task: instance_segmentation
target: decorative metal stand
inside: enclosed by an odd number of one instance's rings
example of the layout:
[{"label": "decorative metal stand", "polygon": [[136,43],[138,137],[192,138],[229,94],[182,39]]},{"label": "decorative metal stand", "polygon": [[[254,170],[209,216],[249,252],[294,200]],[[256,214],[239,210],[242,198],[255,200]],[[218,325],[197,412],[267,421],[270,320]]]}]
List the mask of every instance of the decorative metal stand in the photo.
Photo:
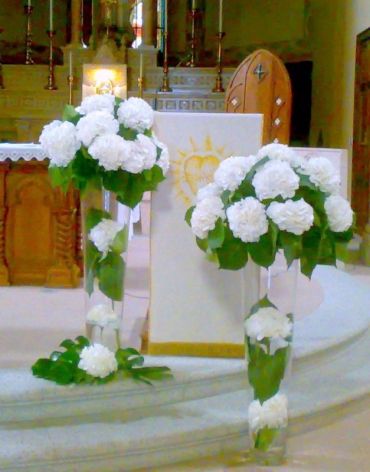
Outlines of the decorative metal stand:
[{"label": "decorative metal stand", "polygon": [[143,92],[144,78],[141,76],[139,76],[137,80],[138,84],[138,94],[139,98],[143,98]]},{"label": "decorative metal stand", "polygon": [[164,52],[163,73],[162,87],[158,90],[161,92],[169,92],[173,91],[169,84],[169,78],[168,57],[168,32],[164,30],[163,36],[164,34]]},{"label": "decorative metal stand", "polygon": [[222,32],[218,32],[217,36],[218,40],[218,44],[217,63],[217,73],[215,86],[212,91],[215,92],[223,92],[226,90],[223,88],[222,75],[222,41],[226,33]]},{"label": "decorative metal stand", "polygon": [[68,76],[69,95],[69,105],[73,105],[73,92],[74,76],[70,74]]},{"label": "decorative metal stand", "polygon": [[48,30],[47,32],[49,39],[49,69],[48,82],[46,86],[45,85],[45,89],[50,90],[56,90],[57,88],[56,84],[55,83],[54,66],[53,53],[53,36],[54,38],[56,32],[54,31]]},{"label": "decorative metal stand", "polygon": [[30,65],[34,64],[34,62],[32,58],[32,27],[31,18],[33,10],[33,6],[28,5],[24,5],[24,12],[27,18],[26,28],[25,47],[25,63],[26,65]]}]

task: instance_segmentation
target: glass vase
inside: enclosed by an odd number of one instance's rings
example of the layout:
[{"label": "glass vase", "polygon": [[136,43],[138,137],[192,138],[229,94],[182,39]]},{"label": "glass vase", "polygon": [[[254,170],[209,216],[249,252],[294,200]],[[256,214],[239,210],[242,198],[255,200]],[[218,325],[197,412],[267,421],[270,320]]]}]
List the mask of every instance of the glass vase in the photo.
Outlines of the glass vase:
[{"label": "glass vase", "polygon": [[262,270],[261,276],[260,299],[252,308],[245,319],[245,340],[248,380],[252,393],[252,399],[248,411],[248,421],[250,440],[249,460],[261,465],[278,465],[284,462],[286,454],[286,450],[288,419],[288,382],[290,377],[292,356],[293,325],[296,302],[297,280],[299,269],[299,261],[295,259],[288,268],[283,253],[278,253],[274,262],[267,270]]},{"label": "glass vase", "polygon": [[90,190],[84,195],[81,201],[81,212],[83,235],[84,259],[84,280],[85,302],[86,328],[87,336],[91,342],[102,344],[114,351],[120,347],[120,333],[123,315],[124,287],[127,251],[129,235],[131,209],[119,203],[114,194],[105,190]]}]

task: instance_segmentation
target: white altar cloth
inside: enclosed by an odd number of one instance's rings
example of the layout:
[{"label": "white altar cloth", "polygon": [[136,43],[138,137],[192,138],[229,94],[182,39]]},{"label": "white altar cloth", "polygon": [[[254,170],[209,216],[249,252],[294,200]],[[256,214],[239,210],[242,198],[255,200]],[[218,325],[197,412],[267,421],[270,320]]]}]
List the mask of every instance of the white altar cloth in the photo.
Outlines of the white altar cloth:
[{"label": "white altar cloth", "polygon": [[40,161],[47,159],[47,155],[42,149],[40,144],[28,143],[0,143],[0,162],[3,162],[8,159],[12,161],[17,161],[22,159],[28,161],[34,159]]}]

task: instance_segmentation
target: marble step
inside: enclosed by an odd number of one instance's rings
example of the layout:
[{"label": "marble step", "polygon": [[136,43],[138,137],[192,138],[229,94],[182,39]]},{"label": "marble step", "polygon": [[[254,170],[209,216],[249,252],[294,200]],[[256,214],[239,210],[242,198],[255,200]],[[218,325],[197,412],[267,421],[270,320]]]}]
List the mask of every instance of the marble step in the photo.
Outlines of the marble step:
[{"label": "marble step", "polygon": [[[244,388],[246,384],[245,361],[240,359],[218,359],[175,357],[146,357],[146,365],[168,365],[174,372],[175,380],[156,384],[153,388],[127,381],[96,387],[79,387],[73,386],[63,387],[32,377],[30,369],[0,369],[0,424],[25,421],[34,421],[120,412],[126,418],[133,418],[139,410],[157,408],[162,405],[171,404],[212,396]],[[296,322],[294,345],[294,375],[308,371],[329,362],[333,362],[341,352],[346,352],[357,339],[363,335],[369,325],[370,294],[367,288],[353,282],[353,278],[346,273],[325,267],[318,270],[317,276],[326,295],[324,301],[314,313]]]},{"label": "marble step", "polygon": [[[123,418],[119,412],[87,418],[67,418],[63,421],[52,421],[8,426],[2,425],[0,429],[0,471],[5,472],[74,472],[119,472],[170,464],[180,460],[197,458],[240,450],[247,446],[247,414],[248,394],[245,389],[197,400],[159,407],[154,407],[130,420]],[[348,345],[327,362],[321,362],[319,366],[299,370],[292,376],[289,397],[291,435],[314,427],[330,419],[333,414],[337,416],[360,404],[370,404],[370,366],[368,361],[370,354],[370,332],[366,332],[360,338]]]}]

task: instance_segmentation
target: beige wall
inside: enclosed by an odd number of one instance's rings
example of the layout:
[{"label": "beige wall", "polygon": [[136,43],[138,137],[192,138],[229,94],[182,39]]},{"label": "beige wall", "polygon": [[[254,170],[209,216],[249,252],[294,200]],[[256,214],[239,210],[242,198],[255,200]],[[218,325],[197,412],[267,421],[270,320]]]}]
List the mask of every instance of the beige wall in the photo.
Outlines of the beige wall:
[{"label": "beige wall", "polygon": [[310,142],[312,146],[317,143],[319,131],[323,130],[324,146],[331,147],[347,148],[351,153],[352,143],[355,64],[356,42],[356,36],[370,25],[370,0],[311,0],[312,14],[312,41],[314,68],[313,73],[312,121]]}]

